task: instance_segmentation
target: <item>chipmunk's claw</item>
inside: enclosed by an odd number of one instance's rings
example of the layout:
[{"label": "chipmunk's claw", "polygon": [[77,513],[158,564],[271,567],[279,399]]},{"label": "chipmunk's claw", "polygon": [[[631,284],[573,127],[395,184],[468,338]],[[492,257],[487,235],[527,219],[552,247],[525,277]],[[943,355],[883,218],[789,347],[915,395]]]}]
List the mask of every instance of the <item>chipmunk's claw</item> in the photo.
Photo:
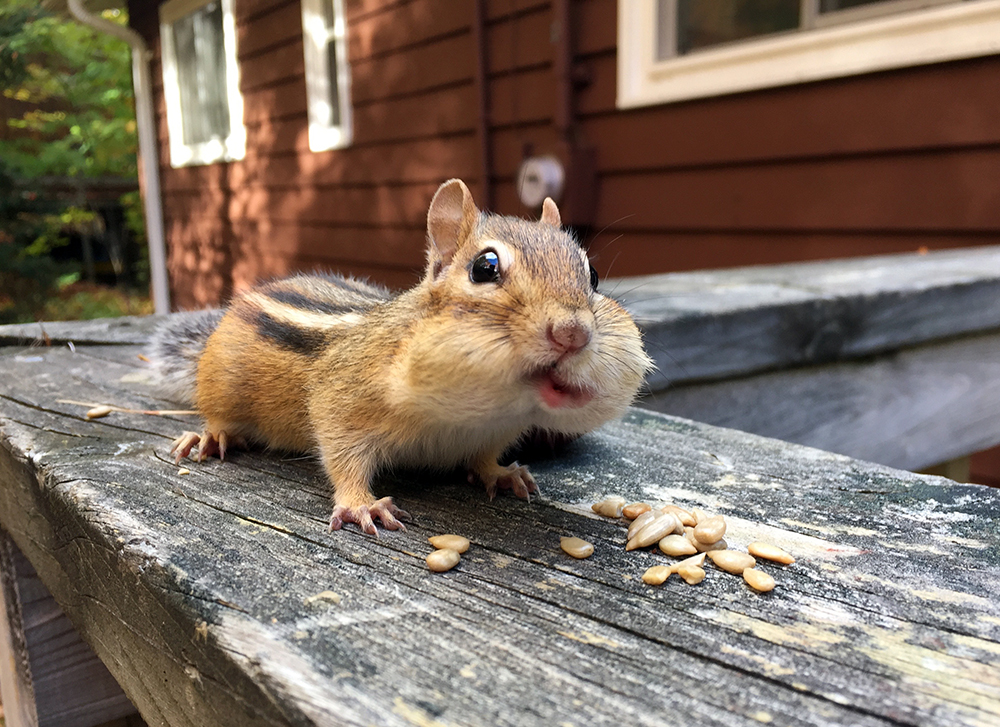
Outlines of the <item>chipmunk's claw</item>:
[{"label": "chipmunk's claw", "polygon": [[505,467],[498,467],[487,476],[482,476],[489,499],[493,500],[498,490],[512,490],[517,497],[530,501],[530,494],[540,492],[536,482],[526,467],[515,462]]},{"label": "chipmunk's claw", "polygon": [[346,523],[355,523],[363,532],[378,537],[378,531],[372,519],[376,517],[381,520],[382,526],[387,530],[407,530],[401,520],[411,520],[410,514],[393,504],[391,497],[384,497],[370,504],[351,507],[342,505],[335,506],[331,515],[329,526],[330,531],[338,530]]},{"label": "chipmunk's claw", "polygon": [[175,464],[179,464],[182,459],[188,456],[194,446],[200,442],[202,435],[195,432],[188,431],[183,433],[171,443],[170,455],[175,455]]},{"label": "chipmunk's claw", "polygon": [[170,452],[175,458],[175,464],[179,464],[183,458],[189,456],[196,462],[202,462],[214,454],[218,455],[220,460],[224,460],[227,450],[232,446],[241,446],[243,442],[242,438],[230,436],[227,432],[221,431],[217,434],[206,431],[200,434],[193,432],[185,432],[173,441]]}]

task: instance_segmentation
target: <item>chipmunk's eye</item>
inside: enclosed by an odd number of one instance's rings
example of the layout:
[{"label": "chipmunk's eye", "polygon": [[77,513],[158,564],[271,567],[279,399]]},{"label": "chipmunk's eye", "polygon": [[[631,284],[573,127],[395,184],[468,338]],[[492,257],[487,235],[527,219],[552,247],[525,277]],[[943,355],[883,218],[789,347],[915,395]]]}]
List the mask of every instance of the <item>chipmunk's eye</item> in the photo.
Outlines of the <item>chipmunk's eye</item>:
[{"label": "chipmunk's eye", "polygon": [[473,261],[470,272],[470,278],[472,282],[479,283],[497,282],[500,280],[499,259],[497,253],[491,250],[487,250],[481,254]]},{"label": "chipmunk's eye", "polygon": [[596,291],[600,280],[599,276],[595,268],[590,264],[590,282],[593,290]]}]

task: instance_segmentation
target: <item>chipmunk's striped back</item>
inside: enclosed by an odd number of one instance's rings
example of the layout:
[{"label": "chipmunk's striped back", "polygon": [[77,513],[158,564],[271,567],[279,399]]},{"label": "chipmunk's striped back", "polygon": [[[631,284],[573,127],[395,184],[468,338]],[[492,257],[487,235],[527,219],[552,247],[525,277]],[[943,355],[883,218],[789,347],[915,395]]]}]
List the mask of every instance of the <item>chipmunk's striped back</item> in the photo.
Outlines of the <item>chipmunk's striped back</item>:
[{"label": "chipmunk's striped back", "polygon": [[[386,288],[348,277],[326,273],[314,273],[266,282],[237,296],[230,304],[230,310],[251,326],[262,339],[293,353],[312,354],[327,344],[330,331],[359,323],[366,311],[393,298],[393,294]],[[216,329],[225,312],[220,309],[179,314],[159,328],[152,338],[149,357],[159,377],[159,388],[169,398],[192,405],[195,401],[197,366],[208,339]]]}]

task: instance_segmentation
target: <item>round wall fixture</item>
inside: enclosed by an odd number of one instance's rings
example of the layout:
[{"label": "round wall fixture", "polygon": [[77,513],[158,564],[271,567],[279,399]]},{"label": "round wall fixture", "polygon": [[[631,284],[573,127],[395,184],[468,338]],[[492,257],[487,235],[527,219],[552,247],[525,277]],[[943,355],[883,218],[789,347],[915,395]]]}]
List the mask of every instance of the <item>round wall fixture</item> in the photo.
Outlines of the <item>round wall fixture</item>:
[{"label": "round wall fixture", "polygon": [[546,197],[552,197],[556,202],[560,198],[564,187],[565,175],[563,167],[557,157],[549,156],[528,157],[521,163],[517,177],[517,188],[520,199],[524,205],[530,208],[539,208]]}]

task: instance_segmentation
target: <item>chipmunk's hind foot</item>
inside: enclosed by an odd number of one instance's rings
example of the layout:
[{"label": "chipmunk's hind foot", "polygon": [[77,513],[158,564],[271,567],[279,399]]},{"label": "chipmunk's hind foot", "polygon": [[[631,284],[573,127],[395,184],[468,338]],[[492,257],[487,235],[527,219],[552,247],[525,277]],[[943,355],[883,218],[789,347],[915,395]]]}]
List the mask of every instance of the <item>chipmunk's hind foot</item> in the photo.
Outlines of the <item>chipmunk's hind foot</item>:
[{"label": "chipmunk's hind foot", "polygon": [[491,467],[488,467],[474,474],[483,481],[490,501],[496,496],[498,490],[512,490],[517,497],[530,501],[530,492],[539,493],[540,491],[533,477],[526,467],[515,462],[505,467],[495,464]]},{"label": "chipmunk's hind foot", "polygon": [[342,505],[335,506],[330,519],[329,531],[339,530],[346,523],[356,523],[364,533],[377,536],[378,532],[372,518],[379,518],[385,530],[407,530],[401,520],[411,520],[410,514],[394,505],[391,497],[384,497],[370,504],[351,507]]},{"label": "chipmunk's hind foot", "polygon": [[207,430],[200,434],[193,432],[185,432],[173,441],[170,452],[175,458],[175,463],[179,464],[182,459],[194,452],[191,458],[200,463],[212,455],[218,455],[220,459],[224,461],[227,450],[234,446],[244,446],[244,439],[232,436],[223,430],[215,434]]}]

